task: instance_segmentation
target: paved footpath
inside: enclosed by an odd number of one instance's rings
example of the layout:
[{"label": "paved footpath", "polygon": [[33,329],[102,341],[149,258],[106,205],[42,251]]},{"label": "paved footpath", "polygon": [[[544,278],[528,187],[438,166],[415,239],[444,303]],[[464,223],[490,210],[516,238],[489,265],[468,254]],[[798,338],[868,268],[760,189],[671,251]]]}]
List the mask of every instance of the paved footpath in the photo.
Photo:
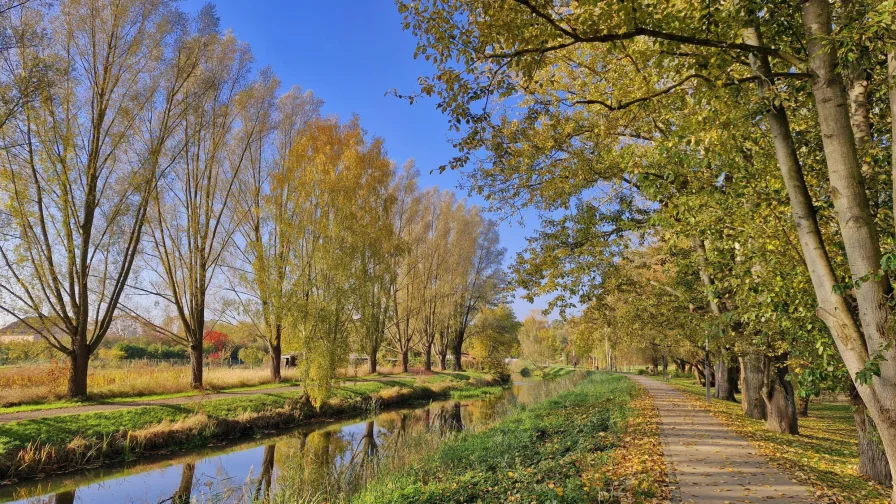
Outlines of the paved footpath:
[{"label": "paved footpath", "polygon": [[278,393],[295,392],[302,389],[298,386],[285,386],[273,388],[264,388],[211,393],[162,399],[146,400],[137,399],[130,401],[88,404],[80,406],[65,406],[57,408],[0,414],[0,424],[23,420],[52,417],[75,414],[123,410],[149,406],[192,404],[210,400]]},{"label": "paved footpath", "polygon": [[695,405],[681,392],[666,383],[642,376],[629,376],[635,381],[644,386],[653,398],[661,419],[661,435],[665,457],[671,476],[677,480],[678,492],[673,490],[673,500],[682,503],[813,503],[807,488],[795,482],[763,459],[749,442],[735,434],[712,415]]}]

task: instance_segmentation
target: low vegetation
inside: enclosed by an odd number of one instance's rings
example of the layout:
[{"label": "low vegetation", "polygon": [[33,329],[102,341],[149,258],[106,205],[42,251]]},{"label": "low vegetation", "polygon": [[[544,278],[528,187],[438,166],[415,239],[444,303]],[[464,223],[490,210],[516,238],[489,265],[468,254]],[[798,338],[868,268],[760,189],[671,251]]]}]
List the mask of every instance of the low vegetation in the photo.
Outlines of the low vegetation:
[{"label": "low vegetation", "polygon": [[705,404],[705,389],[692,379],[674,378],[671,383],[692,396],[695,403],[706,409],[738,434],[751,441],[767,459],[795,479],[816,491],[815,498],[817,502],[842,503],[889,503],[889,489],[859,476],[856,471],[858,463],[858,449],[851,405],[844,403],[812,402],[808,417],[800,418],[800,435],[796,436],[772,432],[764,427],[766,422],[745,417],[739,403],[714,399],[710,405]]},{"label": "low vegetation", "polygon": [[266,393],[176,405],[164,404],[107,412],[97,412],[58,416],[12,422],[0,425],[0,478],[9,480],[68,470],[85,465],[133,458],[154,452],[205,446],[212,440],[235,437],[259,431],[296,425],[304,422],[352,415],[410,401],[449,397],[453,394],[473,394],[482,386],[491,392],[499,383],[489,376],[476,373],[440,373],[435,375],[417,378],[406,376],[387,379],[363,378],[349,380],[335,389],[335,395],[315,409],[302,392]]},{"label": "low vegetation", "polygon": [[645,393],[624,377],[616,375],[594,374],[577,387],[508,417],[497,425],[482,432],[462,434],[450,440],[418,464],[384,476],[370,483],[356,501],[360,503],[539,502],[659,502],[667,497],[665,469],[660,449],[655,411]]}]

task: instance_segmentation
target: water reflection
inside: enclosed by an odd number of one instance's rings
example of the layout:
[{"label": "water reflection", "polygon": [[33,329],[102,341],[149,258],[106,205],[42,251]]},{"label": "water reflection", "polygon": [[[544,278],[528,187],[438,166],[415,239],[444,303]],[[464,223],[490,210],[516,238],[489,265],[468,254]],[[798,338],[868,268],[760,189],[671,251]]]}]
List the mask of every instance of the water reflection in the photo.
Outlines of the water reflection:
[{"label": "water reflection", "polygon": [[252,441],[214,453],[209,451],[127,468],[101,468],[86,472],[0,489],[0,501],[49,504],[88,503],[164,503],[180,504],[212,502],[234,503],[330,499],[355,493],[382,466],[397,468],[406,454],[435,449],[443,439],[463,430],[478,430],[501,418],[521,404],[530,404],[571,386],[581,378],[572,378],[549,382],[517,382],[500,396],[468,401],[441,401],[415,408],[386,411],[368,419],[299,429],[278,437]]}]

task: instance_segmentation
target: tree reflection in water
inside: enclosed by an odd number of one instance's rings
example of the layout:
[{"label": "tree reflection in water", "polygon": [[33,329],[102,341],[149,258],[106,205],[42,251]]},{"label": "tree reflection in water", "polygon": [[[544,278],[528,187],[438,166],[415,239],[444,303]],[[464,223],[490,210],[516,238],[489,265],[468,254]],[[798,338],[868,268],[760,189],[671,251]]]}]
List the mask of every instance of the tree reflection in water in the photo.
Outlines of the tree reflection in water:
[{"label": "tree reflection in water", "polygon": [[55,504],[72,504],[75,502],[76,490],[69,490],[67,491],[59,492],[54,495],[53,502]]},{"label": "tree reflection in water", "polygon": [[193,488],[193,484],[196,468],[195,463],[185,463],[182,467],[180,483],[177,489],[170,500],[173,504],[190,504]]}]

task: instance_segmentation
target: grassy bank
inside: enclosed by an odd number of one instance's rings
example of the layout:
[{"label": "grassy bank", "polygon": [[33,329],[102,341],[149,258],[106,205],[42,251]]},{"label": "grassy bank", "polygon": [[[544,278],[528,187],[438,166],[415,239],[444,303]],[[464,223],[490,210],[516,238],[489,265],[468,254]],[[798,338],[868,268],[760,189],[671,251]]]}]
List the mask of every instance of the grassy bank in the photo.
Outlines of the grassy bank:
[{"label": "grassy bank", "polygon": [[382,503],[517,502],[641,502],[660,501],[666,497],[665,470],[659,440],[656,413],[648,396],[625,377],[595,373],[574,389],[518,412],[485,431],[460,435],[448,441],[418,464],[373,480],[354,501],[364,504]]},{"label": "grassy bank", "polygon": [[571,366],[540,366],[527,361],[522,361],[513,366],[513,370],[525,377],[532,377],[550,380],[568,376],[577,371]]},{"label": "grassy bank", "polygon": [[770,462],[801,483],[816,490],[815,500],[819,502],[842,503],[887,503],[890,491],[857,475],[858,457],[856,435],[850,404],[811,402],[808,418],[798,418],[800,435],[796,436],[774,433],[765,429],[765,422],[744,417],[740,404],[714,399],[711,405],[705,404],[705,389],[692,379],[677,378],[670,381],[673,385],[689,394],[697,404],[706,409],[738,434],[751,441]]},{"label": "grassy bank", "polygon": [[293,426],[305,422],[365,413],[375,408],[395,405],[411,401],[449,397],[453,394],[470,394],[481,389],[492,389],[499,384],[492,378],[476,373],[441,373],[416,379],[407,376],[386,379],[375,377],[351,380],[338,387],[335,396],[317,409],[304,400],[300,392],[268,393],[176,405],[155,405],[123,410],[66,415],[0,424],[0,480],[10,480],[78,468],[88,465],[133,458],[149,453],[201,447],[216,439],[231,438],[260,431]]}]

